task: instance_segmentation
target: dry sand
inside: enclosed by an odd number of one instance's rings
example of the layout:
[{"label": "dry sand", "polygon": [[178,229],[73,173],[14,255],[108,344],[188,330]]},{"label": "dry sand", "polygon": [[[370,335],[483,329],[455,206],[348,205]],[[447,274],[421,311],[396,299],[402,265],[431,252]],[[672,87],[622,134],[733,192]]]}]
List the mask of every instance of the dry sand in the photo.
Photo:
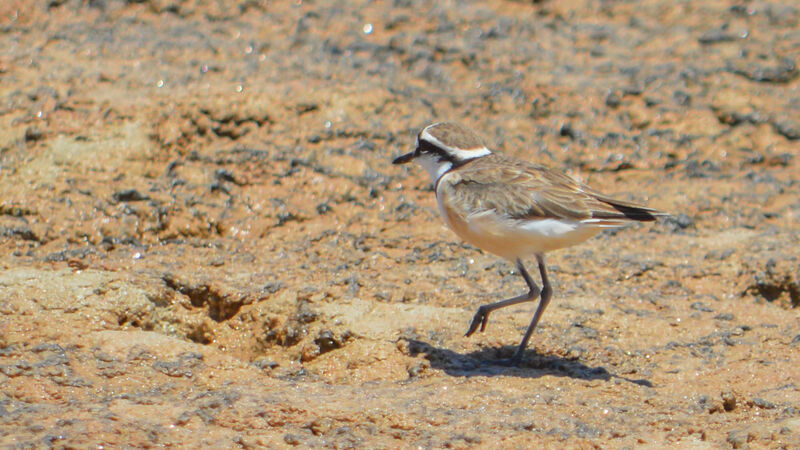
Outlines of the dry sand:
[{"label": "dry sand", "polygon": [[[800,70],[800,7],[792,0],[769,2],[427,1],[3,0],[0,4],[0,382],[0,447],[241,446],[480,448],[800,447]],[[477,306],[523,292],[524,284],[512,265],[458,241],[439,218],[427,174],[418,167],[392,167],[390,159],[412,148],[415,132],[428,123],[446,118],[474,127],[499,151],[561,169],[602,191],[674,213],[671,219],[602,234],[587,243],[548,255],[556,295],[518,369],[491,364],[513,352],[536,306],[528,303],[493,314],[485,332],[463,337]]]}]

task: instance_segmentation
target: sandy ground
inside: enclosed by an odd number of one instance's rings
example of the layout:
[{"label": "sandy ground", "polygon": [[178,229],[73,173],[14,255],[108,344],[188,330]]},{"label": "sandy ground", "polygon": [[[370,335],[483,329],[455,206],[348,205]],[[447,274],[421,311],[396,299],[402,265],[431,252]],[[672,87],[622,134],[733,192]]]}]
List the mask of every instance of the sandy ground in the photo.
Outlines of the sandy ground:
[{"label": "sandy ground", "polygon": [[[800,7],[791,0],[770,2],[426,1],[5,0],[0,3],[0,381],[0,448],[113,446],[521,448],[800,447],[800,151]],[[492,363],[513,353],[536,305],[524,304],[494,313],[485,332],[463,337],[477,306],[521,293],[525,286],[512,265],[460,242],[440,220],[427,174],[419,167],[391,166],[391,158],[409,150],[420,127],[447,118],[478,129],[494,149],[568,172],[599,190],[673,213],[670,219],[602,234],[585,244],[547,255],[556,294],[519,368]]]}]

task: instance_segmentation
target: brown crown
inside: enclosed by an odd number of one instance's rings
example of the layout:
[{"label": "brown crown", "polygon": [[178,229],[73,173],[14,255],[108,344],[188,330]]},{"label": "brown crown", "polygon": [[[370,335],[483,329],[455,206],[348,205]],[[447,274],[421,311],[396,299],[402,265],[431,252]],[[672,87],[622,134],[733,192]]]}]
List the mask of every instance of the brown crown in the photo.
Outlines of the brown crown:
[{"label": "brown crown", "polygon": [[443,144],[449,147],[464,150],[476,149],[485,147],[483,140],[473,131],[458,124],[450,122],[442,122],[428,127],[424,130],[429,134],[440,141]]}]

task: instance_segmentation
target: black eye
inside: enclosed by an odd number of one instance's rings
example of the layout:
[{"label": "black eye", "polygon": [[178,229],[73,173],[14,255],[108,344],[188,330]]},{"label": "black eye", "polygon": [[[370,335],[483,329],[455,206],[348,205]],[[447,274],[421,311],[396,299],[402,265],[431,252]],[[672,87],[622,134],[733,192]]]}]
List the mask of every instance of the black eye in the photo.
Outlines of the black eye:
[{"label": "black eye", "polygon": [[420,141],[417,150],[419,153],[428,155],[438,153],[440,153],[440,151],[437,147],[426,141]]}]

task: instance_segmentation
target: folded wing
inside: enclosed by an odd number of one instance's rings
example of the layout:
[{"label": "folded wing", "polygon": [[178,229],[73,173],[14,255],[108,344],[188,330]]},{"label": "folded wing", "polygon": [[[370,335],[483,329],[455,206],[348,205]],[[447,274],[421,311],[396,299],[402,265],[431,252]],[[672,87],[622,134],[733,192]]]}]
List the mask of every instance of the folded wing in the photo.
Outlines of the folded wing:
[{"label": "folded wing", "polygon": [[517,161],[495,153],[487,157],[495,160],[493,164],[465,165],[448,179],[449,186],[439,187],[449,190],[448,194],[453,202],[467,206],[461,210],[477,212],[492,211],[509,218],[521,220],[554,219],[580,222],[601,227],[613,227],[636,221],[652,221],[665,214],[653,209],[609,197],[561,173],[552,171],[543,166]]}]

